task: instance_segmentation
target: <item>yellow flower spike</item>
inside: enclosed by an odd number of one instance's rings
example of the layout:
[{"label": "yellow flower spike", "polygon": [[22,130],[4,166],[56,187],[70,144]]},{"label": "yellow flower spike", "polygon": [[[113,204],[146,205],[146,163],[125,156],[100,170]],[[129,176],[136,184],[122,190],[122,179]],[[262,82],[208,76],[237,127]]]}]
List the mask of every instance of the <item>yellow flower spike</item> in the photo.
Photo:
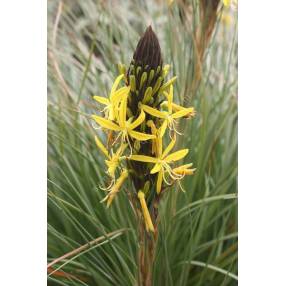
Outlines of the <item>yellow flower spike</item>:
[{"label": "yellow flower spike", "polygon": [[[189,150],[187,149],[183,149],[170,154],[169,154],[175,145],[176,140],[174,137],[171,141],[163,153],[162,148],[156,151],[156,157],[154,157],[143,155],[131,155],[128,159],[141,162],[151,163],[155,164],[149,173],[154,174],[158,173],[158,176],[156,185],[156,189],[157,193],[160,193],[163,180],[168,184],[164,178],[164,174],[166,171],[173,180],[179,180],[184,176],[174,172],[169,165],[170,164],[183,158],[186,156]],[[158,145],[162,147],[162,137],[159,136],[155,139],[158,141]]]},{"label": "yellow flower spike", "polygon": [[118,86],[119,85],[121,80],[125,77],[123,73],[116,78],[114,83],[112,86],[109,98],[98,96],[94,96],[93,98],[100,103],[107,106],[104,109],[104,110],[109,120],[114,120],[115,118],[117,106],[123,97],[127,97],[130,91],[130,87],[123,87],[117,90]]},{"label": "yellow flower spike", "polygon": [[108,208],[111,204],[115,196],[120,190],[125,180],[127,179],[128,175],[128,171],[125,169],[124,169],[121,174],[120,176],[114,185],[111,190],[108,194],[101,202],[103,202],[107,201],[107,206]]},{"label": "yellow flower spike", "polygon": [[154,228],[149,211],[145,200],[145,196],[143,192],[141,191],[138,192],[138,197],[140,202],[143,214],[146,226],[146,230],[149,231],[153,232],[155,231]]}]

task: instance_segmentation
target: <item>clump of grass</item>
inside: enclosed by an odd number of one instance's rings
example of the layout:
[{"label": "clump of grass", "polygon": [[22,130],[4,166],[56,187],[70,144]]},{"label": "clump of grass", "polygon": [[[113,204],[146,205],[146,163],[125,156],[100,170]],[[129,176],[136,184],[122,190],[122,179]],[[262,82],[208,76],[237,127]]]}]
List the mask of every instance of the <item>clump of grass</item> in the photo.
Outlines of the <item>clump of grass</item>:
[{"label": "clump of grass", "polygon": [[[177,83],[174,87],[177,101],[184,105],[193,105],[198,112],[196,119],[183,126],[185,134],[182,144],[187,147],[191,146],[191,158],[198,170],[195,176],[184,180],[185,193],[174,191],[166,194],[160,205],[161,220],[153,272],[153,285],[237,285],[237,116],[237,55],[235,17],[231,26],[225,25],[222,15],[228,10],[220,2],[215,12],[216,18],[208,39],[202,40],[206,33],[199,32],[208,20],[202,16],[202,1],[175,1],[169,6],[165,3],[126,1],[121,5],[88,0],[79,2],[49,2],[49,7],[48,112],[48,259],[49,269],[48,280],[51,285],[136,285],[138,269],[137,263],[138,241],[133,211],[123,192],[108,211],[100,201],[105,195],[99,188],[106,180],[103,165],[103,156],[99,153],[94,141],[92,121],[87,117],[98,108],[91,97],[96,94],[107,94],[117,71],[117,63],[129,63],[138,40],[151,20],[159,38],[164,59],[171,63],[174,74],[178,75]],[[205,43],[200,48],[199,42]]]}]

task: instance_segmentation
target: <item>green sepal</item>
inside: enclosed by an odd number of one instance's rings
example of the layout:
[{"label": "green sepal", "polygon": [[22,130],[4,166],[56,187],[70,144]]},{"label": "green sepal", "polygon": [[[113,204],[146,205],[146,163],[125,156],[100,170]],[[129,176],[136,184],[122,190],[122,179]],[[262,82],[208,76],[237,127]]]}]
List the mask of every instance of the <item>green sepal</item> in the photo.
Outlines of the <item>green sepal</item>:
[{"label": "green sepal", "polygon": [[144,94],[144,96],[142,101],[144,104],[149,102],[152,96],[152,89],[153,91],[152,87],[149,86],[146,90]]},{"label": "green sepal", "polygon": [[154,87],[152,94],[153,95],[158,91],[161,86],[163,78],[161,76],[159,77],[158,78]]},{"label": "green sepal", "polygon": [[147,78],[147,72],[143,72],[142,76],[141,77],[139,89],[141,89]]},{"label": "green sepal", "polygon": [[136,90],[136,80],[134,75],[130,75],[130,81],[131,91],[135,92]]},{"label": "green sepal", "polygon": [[148,83],[149,86],[152,80],[153,80],[154,76],[155,73],[153,69],[149,72]]}]

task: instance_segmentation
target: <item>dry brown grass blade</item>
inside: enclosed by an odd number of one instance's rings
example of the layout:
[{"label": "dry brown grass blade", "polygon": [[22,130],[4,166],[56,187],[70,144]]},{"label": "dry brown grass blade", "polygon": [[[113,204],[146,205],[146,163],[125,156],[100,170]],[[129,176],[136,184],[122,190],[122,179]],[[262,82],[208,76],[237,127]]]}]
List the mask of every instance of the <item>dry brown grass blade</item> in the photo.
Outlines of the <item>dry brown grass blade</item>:
[{"label": "dry brown grass blade", "polygon": [[85,250],[95,245],[105,239],[114,236],[114,235],[123,233],[127,229],[121,229],[114,231],[107,234],[99,237],[67,253],[55,259],[47,265],[47,267],[48,269],[52,267],[54,265],[60,262],[65,259],[69,258],[76,255]]},{"label": "dry brown grass blade", "polygon": [[68,86],[61,71],[58,61],[57,61],[55,53],[56,49],[56,43],[58,28],[62,12],[63,8],[63,3],[64,2],[60,1],[58,7],[55,22],[53,27],[52,38],[52,47],[48,52],[48,56],[50,57],[51,61],[53,64],[54,69],[56,73],[56,75],[63,91],[71,98],[72,98],[72,92]]}]

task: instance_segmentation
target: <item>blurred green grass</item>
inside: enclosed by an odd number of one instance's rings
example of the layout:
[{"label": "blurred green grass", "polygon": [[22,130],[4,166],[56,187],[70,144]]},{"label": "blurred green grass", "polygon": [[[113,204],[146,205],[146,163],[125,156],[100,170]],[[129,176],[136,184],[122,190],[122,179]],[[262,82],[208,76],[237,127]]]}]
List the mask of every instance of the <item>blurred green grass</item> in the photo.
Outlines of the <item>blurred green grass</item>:
[{"label": "blurred green grass", "polygon": [[154,270],[153,285],[237,285],[237,202],[236,198],[237,188],[237,34],[235,14],[231,27],[220,21],[204,58],[203,77],[198,89],[191,93],[191,84],[194,74],[194,49],[193,34],[198,24],[198,5],[196,0],[188,1],[186,15],[192,14],[191,19],[182,16],[182,3],[187,1],[175,1],[169,9],[166,1],[75,1],[69,0],[59,6],[59,1],[48,1],[48,193],[48,262],[96,238],[120,229],[119,235],[112,239],[107,237],[98,245],[72,259],[68,259],[56,265],[54,270],[66,264],[60,269],[79,278],[64,278],[53,275],[48,276],[49,285],[136,285],[137,269],[137,245],[136,221],[125,193],[121,192],[109,210],[99,201],[105,196],[99,186],[104,184],[105,175],[102,156],[95,146],[93,122],[86,116],[98,110],[98,106],[92,99],[92,95],[106,95],[117,73],[117,62],[129,64],[138,39],[150,23],[159,38],[165,64],[171,64],[173,73],[179,77],[175,86],[175,100],[179,103],[185,102],[196,107],[197,116],[185,126],[183,145],[192,150],[186,160],[193,162],[197,170],[195,176],[185,178],[183,182],[185,194],[176,189],[168,192],[160,206],[160,232]]}]

